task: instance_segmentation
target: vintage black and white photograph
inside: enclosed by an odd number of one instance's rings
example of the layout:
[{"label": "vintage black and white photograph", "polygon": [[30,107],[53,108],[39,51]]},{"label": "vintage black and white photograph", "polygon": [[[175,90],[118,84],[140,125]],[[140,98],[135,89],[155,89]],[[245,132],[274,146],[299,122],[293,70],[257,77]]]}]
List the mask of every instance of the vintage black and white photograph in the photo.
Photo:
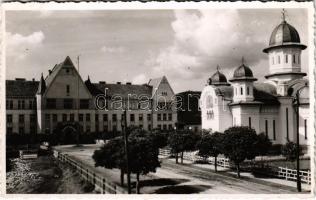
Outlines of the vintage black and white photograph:
[{"label": "vintage black and white photograph", "polygon": [[155,9],[66,9],[8,9],[3,11],[4,20],[5,96],[4,133],[5,143],[5,185],[7,194],[210,194],[311,194],[313,182],[313,163],[314,111],[312,103],[314,78],[313,43],[314,12],[313,4],[296,2],[290,6],[283,4],[269,8],[268,4],[261,7],[211,7],[200,9],[181,8]]}]

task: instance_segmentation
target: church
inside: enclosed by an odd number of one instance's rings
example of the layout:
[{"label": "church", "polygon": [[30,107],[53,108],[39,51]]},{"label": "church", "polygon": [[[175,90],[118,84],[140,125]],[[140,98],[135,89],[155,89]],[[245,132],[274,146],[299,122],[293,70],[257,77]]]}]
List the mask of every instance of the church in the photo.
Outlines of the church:
[{"label": "church", "polygon": [[[235,126],[248,126],[254,129],[257,134],[262,133],[266,134],[273,144],[284,144],[288,141],[296,141],[297,126],[299,126],[299,139],[302,146],[308,147],[309,136],[308,129],[310,123],[309,114],[309,85],[308,78],[304,78],[307,74],[301,71],[301,51],[308,47],[301,43],[298,31],[286,21],[283,15],[283,20],[273,31],[270,37],[269,45],[262,51],[268,55],[269,63],[269,67],[264,82],[258,82],[256,77],[254,77],[251,67],[246,65],[243,59],[241,65],[236,67],[234,70],[233,76],[228,78],[217,68],[216,72],[209,78],[207,86],[203,88],[200,101],[202,124],[202,129],[210,130],[212,132],[218,131],[223,132],[230,127]],[[297,124],[297,107],[299,112],[299,119]]]}]

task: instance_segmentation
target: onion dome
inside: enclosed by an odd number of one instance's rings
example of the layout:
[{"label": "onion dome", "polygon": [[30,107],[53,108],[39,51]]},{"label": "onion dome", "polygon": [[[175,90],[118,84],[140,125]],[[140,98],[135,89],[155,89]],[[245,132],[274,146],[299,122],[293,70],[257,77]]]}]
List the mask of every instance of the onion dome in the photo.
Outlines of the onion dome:
[{"label": "onion dome", "polygon": [[306,46],[300,43],[300,37],[298,31],[292,26],[286,22],[285,17],[284,10],[283,12],[283,20],[273,31],[270,37],[269,46],[262,51],[266,53],[271,49],[274,48],[290,46],[288,47],[297,47],[305,50]]},{"label": "onion dome", "polygon": [[219,71],[219,66],[217,66],[217,70],[211,77],[210,79],[209,77],[208,83],[209,85],[213,85],[217,86],[222,85],[230,85],[227,81],[227,79],[225,75]]},{"label": "onion dome", "polygon": [[249,67],[244,64],[244,58],[242,58],[242,65],[241,65],[235,69],[234,74],[232,79],[230,79],[231,82],[236,81],[241,81],[239,80],[248,81],[256,81],[257,79],[253,77],[253,75],[252,71]]}]

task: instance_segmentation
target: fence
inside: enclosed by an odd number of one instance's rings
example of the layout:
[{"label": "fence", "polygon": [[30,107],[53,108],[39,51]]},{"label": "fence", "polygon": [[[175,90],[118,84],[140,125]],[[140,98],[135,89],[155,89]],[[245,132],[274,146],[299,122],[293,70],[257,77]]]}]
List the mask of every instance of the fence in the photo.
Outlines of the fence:
[{"label": "fence", "polygon": [[[287,180],[296,181],[296,170],[291,169],[287,168],[279,167],[271,170],[271,172],[266,172],[267,174],[275,176],[279,178],[284,178]],[[194,162],[198,160],[204,159],[196,154],[198,152],[184,152],[183,157],[185,159]],[[301,181],[308,184],[311,184],[311,172],[309,171],[300,171],[300,173]],[[222,167],[229,168],[231,167],[230,163],[228,158],[217,157],[217,165]],[[163,156],[167,157],[171,155],[171,150],[166,148],[164,149],[160,149],[159,153]],[[208,157],[207,160],[210,164],[214,164],[215,162],[215,158],[213,157]]]},{"label": "fence", "polygon": [[[280,167],[278,167],[277,176],[281,178],[286,178],[284,179],[289,180],[296,181],[297,177],[297,171],[292,169]],[[308,171],[300,171],[300,173],[301,181],[308,184],[311,184],[311,173],[308,169]]]},{"label": "fence", "polygon": [[73,159],[69,156],[67,154],[63,154],[59,152],[55,151],[54,152],[54,156],[61,162],[69,165],[74,169],[79,172],[79,173],[83,179],[84,179],[88,182],[94,185],[96,191],[99,191],[104,194],[126,194],[127,190],[124,188],[116,184],[97,173],[90,168],[85,166],[85,164]]},{"label": "fence", "polygon": [[[203,160],[204,159],[200,156],[198,156],[196,151],[194,152],[184,152],[183,157],[183,159],[188,160],[194,162],[199,160]],[[229,159],[220,157],[218,157],[217,160],[217,165],[222,167],[229,168],[230,166]],[[163,149],[159,149],[159,154],[164,157],[168,157],[171,156],[171,150],[169,148],[165,148]],[[215,162],[215,158],[213,157],[208,157],[207,160],[209,162],[212,164],[216,163]]]}]

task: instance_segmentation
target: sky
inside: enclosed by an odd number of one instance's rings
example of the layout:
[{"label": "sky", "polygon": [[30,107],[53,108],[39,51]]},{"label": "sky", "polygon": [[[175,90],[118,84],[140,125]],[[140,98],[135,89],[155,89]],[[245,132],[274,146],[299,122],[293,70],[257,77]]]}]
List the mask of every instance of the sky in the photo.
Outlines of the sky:
[{"label": "sky", "polygon": [[[203,10],[114,10],[84,11],[6,11],[6,79],[22,78],[39,80],[42,72],[46,76],[48,72],[55,64],[60,63],[69,55],[73,62],[77,67],[77,56],[80,56],[80,73],[84,81],[89,75],[92,82],[106,81],[108,83],[123,82],[131,82],[135,84],[147,83],[151,78],[155,78],[165,75],[176,93],[188,90],[194,90],[201,91],[209,78],[216,70],[217,64],[229,80],[232,76],[234,69],[241,65],[241,57],[245,58],[245,64],[251,68],[255,77],[262,81],[268,72],[268,64],[267,55],[261,50],[268,46],[270,35],[275,27],[281,23],[281,9],[224,9],[218,10],[205,9]],[[286,21],[296,28],[303,44],[308,44],[308,12],[304,9],[286,9]],[[308,53],[306,49],[302,54],[302,71],[308,72]]]}]

